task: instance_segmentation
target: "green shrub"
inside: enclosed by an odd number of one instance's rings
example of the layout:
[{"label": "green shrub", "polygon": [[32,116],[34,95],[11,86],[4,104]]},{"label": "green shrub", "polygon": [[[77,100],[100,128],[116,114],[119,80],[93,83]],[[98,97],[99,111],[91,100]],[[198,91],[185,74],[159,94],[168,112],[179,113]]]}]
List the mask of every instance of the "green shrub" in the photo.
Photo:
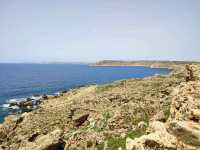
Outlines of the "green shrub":
[{"label": "green shrub", "polygon": [[111,83],[99,85],[97,88],[97,90],[101,92],[101,91],[105,91],[111,88],[114,88],[115,87],[124,85],[124,80],[117,80],[119,81],[115,81]]},{"label": "green shrub", "polygon": [[163,111],[165,116],[165,120],[167,120],[168,119],[170,115],[170,111],[171,103],[169,102],[163,105]]},{"label": "green shrub", "polygon": [[104,150],[104,143],[102,143],[100,144],[97,145],[97,150]]},{"label": "green shrub", "polygon": [[125,149],[126,145],[126,138],[122,138],[118,137],[119,138],[112,138],[108,139],[108,144],[107,142],[108,146],[108,149],[111,150],[116,150],[120,147],[123,149]]},{"label": "green shrub", "polygon": [[111,117],[111,114],[109,112],[105,112],[102,114],[103,118],[103,119],[99,121],[99,125],[96,125],[96,123],[93,129],[97,132],[100,132],[104,130],[106,127],[108,123],[108,121]]},{"label": "green shrub", "polygon": [[129,132],[125,138],[118,137],[116,138],[109,138],[108,140],[108,144],[107,142],[109,150],[117,150],[120,146],[123,150],[124,149],[126,148],[126,138],[128,137],[132,139],[138,138],[139,137],[145,134],[146,132],[146,128],[142,128],[144,129],[137,129]]},{"label": "green shrub", "polygon": [[134,129],[136,130],[131,131],[127,134],[127,138],[128,137],[132,139],[138,138],[139,137],[145,134],[146,132],[146,127],[144,128],[139,129],[141,128]]},{"label": "green shrub", "polygon": [[132,116],[132,121],[133,125],[138,125],[139,122],[144,121],[146,123],[147,123],[148,126],[149,122],[149,116],[144,110],[143,113],[138,114],[140,113],[136,114],[133,118]]}]

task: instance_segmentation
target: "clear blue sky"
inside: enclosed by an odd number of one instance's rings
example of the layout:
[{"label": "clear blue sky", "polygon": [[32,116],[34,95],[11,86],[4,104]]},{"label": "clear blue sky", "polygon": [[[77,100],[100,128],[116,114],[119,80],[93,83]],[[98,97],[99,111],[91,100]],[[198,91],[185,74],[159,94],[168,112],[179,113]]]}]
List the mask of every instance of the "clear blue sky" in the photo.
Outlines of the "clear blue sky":
[{"label": "clear blue sky", "polygon": [[200,0],[0,0],[0,62],[37,62],[60,61],[70,62],[73,61],[93,61],[107,59],[136,60],[140,59],[179,60],[200,60]]}]

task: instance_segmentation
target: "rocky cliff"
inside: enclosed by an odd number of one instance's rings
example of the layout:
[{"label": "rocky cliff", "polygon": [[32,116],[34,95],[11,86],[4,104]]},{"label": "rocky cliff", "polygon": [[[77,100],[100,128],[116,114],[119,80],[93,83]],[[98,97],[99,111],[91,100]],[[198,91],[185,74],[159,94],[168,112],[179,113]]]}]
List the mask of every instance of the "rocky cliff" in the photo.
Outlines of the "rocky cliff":
[{"label": "rocky cliff", "polygon": [[178,65],[175,70],[168,75],[157,76],[140,79],[133,79],[118,81],[109,84],[101,85],[94,85],[80,88],[61,93],[60,96],[44,98],[39,105],[39,108],[31,112],[10,116],[5,119],[4,123],[0,125],[0,149],[17,150],[52,150],[75,149],[79,150],[86,149],[94,149],[101,150],[105,149],[112,150],[118,149],[139,150],[195,150],[199,149],[200,143],[200,129],[199,125],[200,113],[200,79],[200,65],[195,64],[186,66],[182,65]]}]

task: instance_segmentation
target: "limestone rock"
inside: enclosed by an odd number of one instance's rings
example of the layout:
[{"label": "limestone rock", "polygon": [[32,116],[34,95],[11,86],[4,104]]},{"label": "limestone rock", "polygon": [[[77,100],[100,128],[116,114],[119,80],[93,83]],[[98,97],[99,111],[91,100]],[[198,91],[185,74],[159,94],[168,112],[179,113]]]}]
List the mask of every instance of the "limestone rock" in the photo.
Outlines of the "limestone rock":
[{"label": "limestone rock", "polygon": [[42,99],[47,100],[48,100],[48,96],[44,94],[43,96],[42,94]]},{"label": "limestone rock", "polygon": [[19,149],[20,150],[31,150],[29,149],[36,150],[54,150],[63,148],[64,150],[64,142],[60,140],[60,139],[62,135],[62,131],[58,129],[57,129],[46,135],[42,135],[35,138],[35,141],[30,142],[26,142],[24,146],[23,144]]},{"label": "limestone rock", "polygon": [[168,130],[174,135],[181,141],[186,144],[194,146],[198,146],[200,149],[200,124],[198,123],[196,123],[192,121],[174,121],[169,123]]},{"label": "limestone rock", "polygon": [[20,105],[16,102],[10,102],[9,105],[9,107],[17,106]]},{"label": "limestone rock", "polygon": [[149,123],[148,131],[151,132],[167,132],[166,127],[164,123],[159,121],[153,121]]},{"label": "limestone rock", "polygon": [[150,120],[154,121],[158,121],[165,122],[166,121],[166,117],[163,111],[163,110],[160,111]]},{"label": "limestone rock", "polygon": [[190,65],[187,65],[185,66],[186,70],[186,79],[185,77],[186,82],[191,81],[195,80],[194,79],[193,71]]},{"label": "limestone rock", "polygon": [[167,131],[176,137],[178,141],[177,146],[178,146],[178,150],[199,150],[200,148],[200,91],[200,84],[199,80],[200,72],[199,73],[200,68],[196,66],[192,65],[190,66],[186,66],[186,82],[181,83],[181,84],[174,89],[173,96],[170,113],[170,117],[167,124]]},{"label": "limestone rock", "polygon": [[138,123],[138,128],[145,128],[147,125],[148,124],[143,121],[142,121]]},{"label": "limestone rock", "polygon": [[191,109],[191,113],[189,117],[190,120],[193,120],[198,122],[200,119],[200,109]]},{"label": "limestone rock", "polygon": [[81,126],[84,122],[88,119],[89,115],[87,112],[86,114],[82,114],[78,116],[74,117],[73,118],[74,125],[77,127]]},{"label": "limestone rock", "polygon": [[176,150],[177,146],[176,145],[177,142],[175,137],[169,134],[166,130],[164,123],[158,122],[153,122],[151,126],[153,132],[151,134],[142,136],[142,137],[131,140],[129,137],[126,141],[126,149],[129,150]]},{"label": "limestone rock", "polygon": [[170,119],[173,120],[173,119],[182,121],[191,120],[198,122],[200,114],[199,115],[200,101],[200,91],[199,93],[200,87],[200,82],[196,81],[197,82],[192,82],[184,83],[179,86],[175,89],[174,95],[172,101],[170,113]]}]

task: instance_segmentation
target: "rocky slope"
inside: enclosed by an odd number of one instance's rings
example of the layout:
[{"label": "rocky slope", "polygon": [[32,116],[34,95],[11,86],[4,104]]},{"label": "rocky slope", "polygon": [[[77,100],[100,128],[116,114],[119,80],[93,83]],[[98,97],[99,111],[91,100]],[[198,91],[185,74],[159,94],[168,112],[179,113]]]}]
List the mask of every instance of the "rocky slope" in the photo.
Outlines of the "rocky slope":
[{"label": "rocky slope", "polygon": [[198,149],[200,137],[199,131],[200,108],[199,104],[200,97],[199,92],[200,84],[199,80],[200,70],[200,65],[191,65],[184,68],[183,65],[179,65],[171,74],[163,76],[157,76],[140,79],[132,79],[114,82],[110,84],[100,85],[94,85],[64,92],[60,96],[45,98],[39,106],[40,107],[32,112],[9,116],[5,119],[4,123],[0,125],[0,149],[17,150],[52,150],[75,149],[79,150],[86,149],[96,149],[101,150],[105,149],[112,150],[118,149],[139,150],[165,150]]},{"label": "rocky slope", "polygon": [[126,148],[129,150],[187,150],[200,150],[200,79],[200,65],[186,65],[186,82],[181,82],[178,86],[173,89],[172,96],[172,102],[170,108],[170,115],[168,119],[165,123],[157,119],[151,120],[148,129],[150,133],[142,136],[133,140],[131,139],[127,139]]}]

